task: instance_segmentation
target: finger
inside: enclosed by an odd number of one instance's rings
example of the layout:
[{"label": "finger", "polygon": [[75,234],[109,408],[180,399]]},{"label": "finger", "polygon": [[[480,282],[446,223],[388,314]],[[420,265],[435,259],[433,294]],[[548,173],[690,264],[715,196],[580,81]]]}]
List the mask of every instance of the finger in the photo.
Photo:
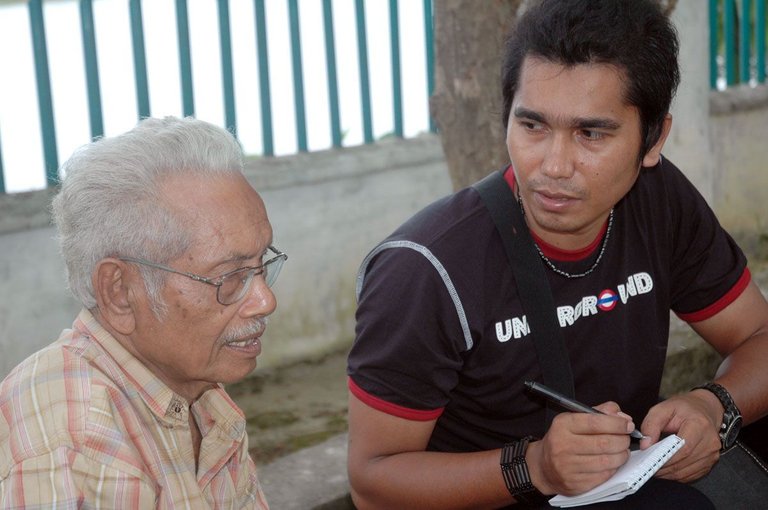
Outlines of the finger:
[{"label": "finger", "polygon": [[715,462],[709,457],[691,462],[689,458],[673,463],[668,463],[660,469],[656,476],[662,478],[685,482],[693,481],[707,474],[712,468]]},{"label": "finger", "polygon": [[642,423],[640,429],[645,438],[640,441],[640,448],[645,449],[656,443],[661,437],[663,431],[669,421],[670,417],[661,404],[658,404],[651,408]]},{"label": "finger", "polygon": [[687,440],[685,446],[678,451],[659,471],[659,476],[672,479],[684,481],[689,481],[700,477],[707,473],[719,459],[719,449],[714,450],[706,448],[704,444],[689,444]]},{"label": "finger", "polygon": [[570,415],[570,429],[572,433],[588,435],[600,434],[621,435],[621,436],[628,435],[634,428],[634,423],[625,415],[592,414],[584,413],[561,413]]},{"label": "finger", "polygon": [[615,470],[591,473],[583,472],[577,472],[569,473],[560,480],[557,491],[559,494],[572,496],[584,493],[609,479],[615,472]]},{"label": "finger", "polygon": [[606,414],[613,415],[619,414],[621,410],[619,405],[615,402],[611,401],[607,401],[596,406],[594,408]]},{"label": "finger", "polygon": [[621,465],[625,464],[629,456],[629,450],[620,453],[609,455],[580,455],[568,458],[567,467],[560,471],[557,484],[559,494],[572,494],[581,493],[603,482],[612,476]]},{"label": "finger", "polygon": [[620,406],[616,403],[611,400],[594,407],[605,414],[616,416],[624,418],[627,422],[626,433],[629,433],[636,428],[633,420],[631,416],[625,413],[620,410]]}]

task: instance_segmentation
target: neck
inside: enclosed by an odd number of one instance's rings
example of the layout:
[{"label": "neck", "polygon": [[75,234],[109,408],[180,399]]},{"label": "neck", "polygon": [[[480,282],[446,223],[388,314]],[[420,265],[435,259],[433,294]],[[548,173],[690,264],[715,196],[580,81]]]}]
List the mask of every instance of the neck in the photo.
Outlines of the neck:
[{"label": "neck", "polygon": [[587,257],[597,249],[599,248],[608,227],[610,212],[603,222],[600,230],[595,234],[591,233],[587,234],[567,234],[557,233],[550,235],[544,234],[544,236],[540,235],[528,224],[532,238],[541,249],[545,255],[557,260],[573,261],[580,260]]},{"label": "neck", "polygon": [[[614,213],[612,208],[608,215],[607,224],[601,232],[593,242],[594,245],[598,240],[602,239],[600,249],[594,262],[590,268],[582,272],[574,273],[568,272],[556,266],[542,250],[539,245],[538,241],[534,241],[534,246],[544,263],[554,272],[563,277],[570,279],[582,278],[592,273],[597,268],[601,261],[605,251],[610,236],[613,223]],[[518,203],[524,217],[527,221],[525,210],[522,200],[518,193]],[[589,245],[587,253],[592,250]],[[535,236],[532,228],[531,230],[532,235]]]}]

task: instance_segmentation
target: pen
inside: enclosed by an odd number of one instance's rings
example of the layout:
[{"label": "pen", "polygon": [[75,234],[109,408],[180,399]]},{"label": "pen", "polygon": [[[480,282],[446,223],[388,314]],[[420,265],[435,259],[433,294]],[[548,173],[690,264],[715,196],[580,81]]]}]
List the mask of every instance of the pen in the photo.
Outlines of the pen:
[{"label": "pen", "polygon": [[[593,414],[605,414],[598,410],[579,402],[551,389],[540,383],[529,381],[525,381],[525,386],[530,390],[538,394],[570,411],[581,412]],[[630,433],[631,438],[642,439],[645,437],[639,430],[635,429]]]}]

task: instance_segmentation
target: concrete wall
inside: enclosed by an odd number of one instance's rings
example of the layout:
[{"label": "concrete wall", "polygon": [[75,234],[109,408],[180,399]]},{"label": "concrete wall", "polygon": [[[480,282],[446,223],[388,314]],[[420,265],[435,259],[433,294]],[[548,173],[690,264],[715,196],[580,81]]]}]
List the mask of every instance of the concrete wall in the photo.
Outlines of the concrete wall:
[{"label": "concrete wall", "polygon": [[[354,280],[358,266],[368,250],[414,212],[436,198],[450,192],[450,184],[438,138],[428,135],[404,141],[385,141],[372,146],[270,159],[252,159],[246,171],[249,180],[263,196],[274,230],[275,244],[288,254],[289,258],[276,286],[278,306],[265,336],[260,366],[277,365],[304,358],[317,356],[350,343],[354,332]],[[46,208],[51,191],[0,196],[0,378],[25,357],[54,340],[63,328],[69,327],[80,307],[65,289],[64,271]]]},{"label": "concrete wall", "polygon": [[717,147],[713,161],[716,169],[714,173],[712,205],[718,213],[720,220],[752,251],[758,250],[768,256],[768,169],[768,86],[764,85],[757,88],[742,87],[713,95],[711,104],[710,135],[713,145]]},{"label": "concrete wall", "polygon": [[709,86],[709,64],[708,47],[709,35],[708,12],[699,0],[679,0],[671,18],[678,29],[680,42],[681,83],[672,107],[673,127],[664,150],[665,154],[682,169],[716,211],[722,224],[747,248],[753,251],[758,248],[767,253],[765,246],[758,247],[760,236],[768,234],[768,129],[768,84],[757,87],[737,87],[724,91],[710,91]]}]

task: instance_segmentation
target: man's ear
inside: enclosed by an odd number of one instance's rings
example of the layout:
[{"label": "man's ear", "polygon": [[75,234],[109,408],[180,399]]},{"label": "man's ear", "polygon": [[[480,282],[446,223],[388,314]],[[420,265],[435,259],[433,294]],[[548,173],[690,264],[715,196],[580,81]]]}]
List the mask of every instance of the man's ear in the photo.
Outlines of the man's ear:
[{"label": "man's ear", "polygon": [[114,330],[123,335],[130,335],[135,330],[135,320],[133,304],[131,299],[132,285],[136,283],[136,276],[129,274],[128,267],[126,263],[118,259],[109,257],[99,261],[93,273],[93,286],[99,314]]},{"label": "man's ear", "polygon": [[642,167],[652,167],[658,164],[664,144],[670,132],[672,124],[672,117],[668,112],[663,121],[661,132],[658,140],[654,146],[647,152],[642,161]]}]

